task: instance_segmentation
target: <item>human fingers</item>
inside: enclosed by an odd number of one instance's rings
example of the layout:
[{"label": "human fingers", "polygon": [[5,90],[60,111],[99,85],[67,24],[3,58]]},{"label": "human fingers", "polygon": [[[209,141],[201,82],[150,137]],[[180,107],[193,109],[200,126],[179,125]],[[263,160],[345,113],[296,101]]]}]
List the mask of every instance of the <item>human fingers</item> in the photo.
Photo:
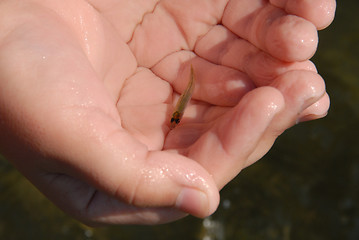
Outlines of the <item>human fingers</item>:
[{"label": "human fingers", "polygon": [[245,40],[240,38],[223,26],[216,26],[200,39],[196,45],[195,52],[199,56],[213,63],[230,67],[245,73],[249,76],[256,86],[263,86],[269,84],[278,76],[286,72],[294,70],[308,70],[316,72],[316,69],[313,63],[309,61],[297,62],[288,62],[282,61],[274,57]]},{"label": "human fingers", "polygon": [[[315,65],[311,61],[297,62],[290,63],[278,60],[267,53],[259,49],[242,39],[240,39],[235,35],[222,26],[216,26],[205,36],[200,40],[196,46],[195,52],[200,56],[205,59],[216,64],[220,64],[234,68],[246,73],[252,80],[256,86],[265,86],[269,85],[276,86],[278,85],[278,79],[283,79],[281,75],[294,71],[301,77],[302,73],[307,74],[307,71],[311,71],[314,75],[309,75],[307,80],[310,80],[315,86],[317,81],[324,85],[323,80],[317,73]],[[326,95],[317,102],[303,112],[301,116],[307,120],[325,116],[329,105],[329,97]],[[292,84],[301,84],[299,79],[303,80],[306,78],[299,78],[294,81],[289,79],[288,77],[284,77]],[[276,84],[272,85],[275,81]]]},{"label": "human fingers", "polygon": [[316,50],[318,41],[317,30],[314,24],[309,21],[297,16],[286,13],[283,9],[274,6],[267,1],[255,0],[245,0],[243,1],[233,0],[228,3],[222,19],[223,25],[240,37],[247,40],[251,43],[275,57],[281,60],[289,62],[296,61],[303,61],[309,59],[313,55]]},{"label": "human fingers", "polygon": [[304,18],[310,21],[319,29],[324,29],[333,21],[336,7],[336,0],[321,0],[317,1],[305,0],[270,0],[271,4],[272,4],[283,9],[287,12]]},{"label": "human fingers", "polygon": [[245,166],[248,158],[256,147],[274,117],[284,106],[283,96],[277,89],[270,87],[261,87],[253,90],[244,96],[240,101],[237,106],[226,112],[216,119],[215,122],[204,124],[202,129],[198,130],[203,132],[199,138],[185,151],[185,154],[199,162],[203,166],[212,174],[219,188],[221,188],[239,173]]},{"label": "human fingers", "polygon": [[[245,95],[236,107],[232,110],[225,113],[214,127],[209,130],[204,126],[202,130],[203,134],[185,153],[199,161],[213,175],[220,187],[224,185],[244,168],[252,164],[263,156],[270,148],[279,135],[298,121],[303,120],[301,116],[310,114],[308,117],[313,119],[324,115],[328,108],[326,97],[324,81],[315,72],[309,71],[292,71],[282,75],[275,80],[271,87],[261,87],[254,90]],[[206,154],[211,156],[211,158],[206,157]],[[227,119],[225,122],[221,119]],[[220,129],[216,126],[222,126]]]},{"label": "human fingers", "polygon": [[325,91],[325,85],[323,79],[317,74],[311,71],[292,71],[284,74],[279,77],[273,82],[272,86],[279,90],[282,94],[285,102],[285,107],[276,115],[271,123],[266,130],[256,148],[248,159],[246,166],[248,166],[252,164],[264,155],[272,145],[277,137],[284,132],[284,131],[300,121],[313,120],[325,116],[329,107],[329,98]]}]

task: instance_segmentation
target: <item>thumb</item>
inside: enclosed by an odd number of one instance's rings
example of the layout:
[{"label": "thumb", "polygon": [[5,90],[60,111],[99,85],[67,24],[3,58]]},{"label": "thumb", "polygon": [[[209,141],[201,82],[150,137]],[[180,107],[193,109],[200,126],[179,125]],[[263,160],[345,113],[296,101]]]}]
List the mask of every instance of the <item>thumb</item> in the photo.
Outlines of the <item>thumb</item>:
[{"label": "thumb", "polygon": [[128,202],[137,206],[148,206],[149,203],[151,207],[161,207],[166,206],[173,207],[198,217],[205,217],[213,213],[217,208],[219,200],[219,195],[217,187],[212,178],[197,162],[177,154],[168,152],[149,152],[145,159],[138,159],[138,168],[128,172],[125,178],[131,181],[136,180],[133,184],[125,186],[119,190],[120,197],[125,198]]},{"label": "thumb", "polygon": [[[65,131],[57,132],[57,149],[69,149],[65,152],[61,151],[63,156],[57,156],[61,161],[63,173],[81,180],[87,183],[102,192],[119,200],[124,203],[138,207],[150,208],[159,207],[174,208],[198,217],[206,217],[215,211],[219,202],[219,193],[215,183],[210,174],[198,163],[174,152],[158,151],[148,151],[147,147],[135,139],[126,131],[119,128],[117,122],[107,118],[94,120],[99,116],[91,116],[91,126],[84,127],[85,123],[79,124],[83,127],[72,128],[68,125]],[[67,131],[71,132],[71,139],[65,136]],[[90,131],[89,127],[96,130]]]}]

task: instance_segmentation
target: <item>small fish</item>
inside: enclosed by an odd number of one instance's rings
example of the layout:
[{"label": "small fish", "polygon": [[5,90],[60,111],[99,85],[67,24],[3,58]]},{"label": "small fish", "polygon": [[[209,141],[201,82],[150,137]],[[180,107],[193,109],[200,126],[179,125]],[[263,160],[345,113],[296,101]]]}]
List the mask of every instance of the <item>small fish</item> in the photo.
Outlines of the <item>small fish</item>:
[{"label": "small fish", "polygon": [[174,129],[180,122],[183,115],[188,102],[189,102],[193,93],[194,88],[195,84],[195,80],[194,71],[192,65],[191,66],[190,79],[188,84],[185,90],[180,97],[177,103],[170,122],[170,129]]}]

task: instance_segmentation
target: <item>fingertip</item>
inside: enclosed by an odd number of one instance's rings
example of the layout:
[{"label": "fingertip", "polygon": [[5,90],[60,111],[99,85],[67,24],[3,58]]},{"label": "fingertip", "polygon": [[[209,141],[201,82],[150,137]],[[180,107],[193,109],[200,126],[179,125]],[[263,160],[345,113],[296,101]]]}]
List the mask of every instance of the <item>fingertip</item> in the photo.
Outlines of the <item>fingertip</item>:
[{"label": "fingertip", "polygon": [[322,118],[326,116],[328,112],[330,105],[330,99],[328,94],[326,92],[322,98],[304,110],[300,115],[298,119],[298,122],[302,122],[314,120]]},{"label": "fingertip", "polygon": [[287,8],[289,13],[295,14],[306,19],[311,22],[319,29],[323,29],[327,27],[333,21],[335,13],[336,7],[336,0],[318,0],[316,1],[289,1]]},{"label": "fingertip", "polygon": [[336,0],[318,0],[314,1],[308,0],[300,0],[302,1],[294,0],[271,0],[270,2],[274,5],[283,9],[290,14],[293,14],[308,20],[314,24],[319,30],[327,27],[333,21],[335,13],[336,7]]},{"label": "fingertip", "polygon": [[219,195],[217,191],[217,193],[213,192],[209,194],[196,189],[190,188],[183,188],[179,194],[176,201],[176,208],[182,211],[190,214],[197,217],[202,218],[206,217],[214,213],[218,206],[219,202]]},{"label": "fingertip", "polygon": [[[142,167],[140,179],[137,181],[137,185],[133,185],[130,190],[133,194],[131,204],[142,207],[171,207],[194,216],[203,218],[213,213],[216,209],[219,203],[219,190],[212,176],[199,164],[191,159],[185,157],[172,152],[152,152],[148,155],[148,159],[144,161],[145,165]],[[138,174],[138,169],[133,174]]]},{"label": "fingertip", "polygon": [[268,50],[273,56],[278,58],[284,61],[290,62],[295,61],[303,61],[308,59],[312,57],[316,50],[318,43],[318,36],[316,27],[311,23],[299,17],[292,15],[286,15],[275,20],[269,28],[266,36],[265,43]]},{"label": "fingertip", "polygon": [[[329,0],[327,4],[325,4],[321,5],[320,11],[319,18],[314,18],[316,19],[312,22],[317,25],[318,30],[320,30],[324,29],[330,25],[333,21],[335,16],[336,8],[336,0]],[[315,15],[316,14],[313,14],[313,18]]]}]

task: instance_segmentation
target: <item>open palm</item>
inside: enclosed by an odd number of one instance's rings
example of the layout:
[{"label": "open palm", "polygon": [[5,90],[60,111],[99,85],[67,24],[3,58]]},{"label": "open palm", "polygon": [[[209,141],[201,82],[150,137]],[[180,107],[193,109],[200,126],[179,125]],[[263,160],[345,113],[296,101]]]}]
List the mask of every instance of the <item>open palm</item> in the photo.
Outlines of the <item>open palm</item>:
[{"label": "open palm", "polygon": [[[40,190],[65,211],[87,223],[157,223],[171,221],[186,216],[184,212],[201,217],[211,214],[218,206],[218,191],[244,168],[261,158],[270,148],[278,135],[298,121],[310,120],[322,117],[326,114],[329,104],[323,81],[309,60],[316,50],[318,29],[326,27],[333,18],[335,2],[327,0],[309,3],[288,0],[283,6],[277,1],[244,0],[192,1],[182,0],[144,1],[138,0],[109,1],[37,1],[24,1],[21,5],[6,0],[0,7],[4,17],[0,23],[7,34],[1,35],[0,64],[0,91],[0,130],[4,133],[0,140],[0,149]],[[188,83],[190,64],[195,68],[196,84],[192,99],[179,126],[170,131],[169,120],[177,99]]]}]

